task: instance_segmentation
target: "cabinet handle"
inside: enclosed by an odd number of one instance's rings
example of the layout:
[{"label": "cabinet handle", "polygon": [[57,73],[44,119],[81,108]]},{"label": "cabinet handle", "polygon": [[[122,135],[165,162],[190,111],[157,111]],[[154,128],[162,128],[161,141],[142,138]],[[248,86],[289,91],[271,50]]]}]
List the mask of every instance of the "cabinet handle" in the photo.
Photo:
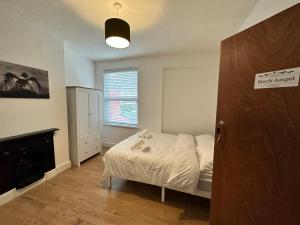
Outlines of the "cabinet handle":
[{"label": "cabinet handle", "polygon": [[1,153],[2,157],[6,157],[10,155],[10,152],[6,151]]},{"label": "cabinet handle", "polygon": [[87,141],[84,143],[87,144]]},{"label": "cabinet handle", "polygon": [[25,151],[29,148],[27,147],[21,147],[20,149],[21,151]]}]

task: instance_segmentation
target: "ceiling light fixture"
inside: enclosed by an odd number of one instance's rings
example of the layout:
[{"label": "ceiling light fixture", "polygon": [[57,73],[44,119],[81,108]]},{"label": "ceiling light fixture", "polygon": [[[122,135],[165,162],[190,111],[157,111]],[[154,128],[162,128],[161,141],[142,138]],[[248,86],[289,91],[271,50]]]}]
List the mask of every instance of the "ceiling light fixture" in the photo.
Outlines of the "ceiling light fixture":
[{"label": "ceiling light fixture", "polygon": [[[125,48],[129,46],[130,42],[130,28],[129,24],[125,21],[121,19],[117,18],[109,18],[111,19],[106,20],[105,23],[105,40],[108,45],[115,48]],[[117,2],[113,4],[113,6],[117,11],[117,17],[118,17],[118,12],[121,7],[122,9],[122,5]]]}]

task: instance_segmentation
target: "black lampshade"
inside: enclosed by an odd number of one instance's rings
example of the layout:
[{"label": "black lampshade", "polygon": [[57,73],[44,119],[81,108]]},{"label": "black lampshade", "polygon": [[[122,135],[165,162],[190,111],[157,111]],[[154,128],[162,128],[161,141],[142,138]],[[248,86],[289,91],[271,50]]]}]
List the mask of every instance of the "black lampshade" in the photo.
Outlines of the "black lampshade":
[{"label": "black lampshade", "polygon": [[107,44],[112,47],[119,48],[125,48],[129,46],[130,42],[130,28],[129,24],[125,21],[121,19],[117,18],[111,18],[105,21],[105,39]]}]

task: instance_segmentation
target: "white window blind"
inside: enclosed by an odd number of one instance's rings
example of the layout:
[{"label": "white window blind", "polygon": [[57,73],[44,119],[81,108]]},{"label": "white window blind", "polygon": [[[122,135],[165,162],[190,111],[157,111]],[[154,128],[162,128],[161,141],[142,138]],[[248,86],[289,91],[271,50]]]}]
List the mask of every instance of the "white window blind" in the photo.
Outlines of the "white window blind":
[{"label": "white window blind", "polygon": [[104,76],[103,90],[104,92],[104,124],[110,125],[130,127],[138,127],[138,74],[137,70],[121,70],[119,71],[105,71]]}]

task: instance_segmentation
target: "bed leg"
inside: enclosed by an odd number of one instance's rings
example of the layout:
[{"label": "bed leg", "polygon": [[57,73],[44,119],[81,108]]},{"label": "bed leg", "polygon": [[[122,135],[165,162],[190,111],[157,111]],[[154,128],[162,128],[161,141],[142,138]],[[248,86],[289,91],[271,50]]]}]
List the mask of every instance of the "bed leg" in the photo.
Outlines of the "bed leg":
[{"label": "bed leg", "polygon": [[166,188],[162,187],[161,194],[161,202],[164,203],[165,201],[165,189]]},{"label": "bed leg", "polygon": [[111,189],[112,187],[112,178],[113,177],[109,176],[109,184],[108,188]]}]

